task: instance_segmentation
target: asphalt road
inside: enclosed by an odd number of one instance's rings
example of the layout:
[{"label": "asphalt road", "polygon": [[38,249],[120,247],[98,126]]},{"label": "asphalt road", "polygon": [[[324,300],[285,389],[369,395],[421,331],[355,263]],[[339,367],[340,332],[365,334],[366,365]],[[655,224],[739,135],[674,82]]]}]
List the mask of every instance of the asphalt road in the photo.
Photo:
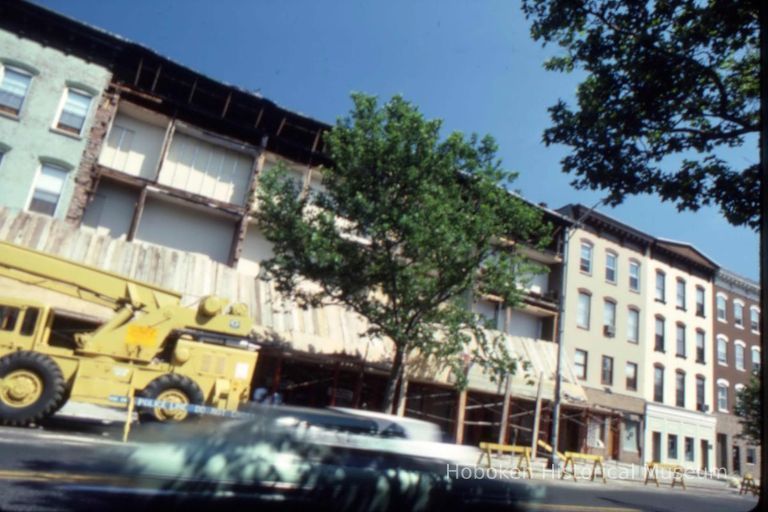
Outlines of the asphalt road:
[{"label": "asphalt road", "polygon": [[[122,463],[135,448],[134,443],[124,444],[120,442],[121,432],[119,426],[109,426],[96,423],[59,421],[44,428],[0,428],[0,510],[6,511],[111,510],[123,509],[124,501],[114,490],[138,484],[121,475]],[[584,482],[535,481],[545,489],[541,501],[530,506],[530,511],[623,512],[662,512],[685,511],[705,512],[746,511],[757,507],[757,499],[731,493],[696,489],[687,490],[649,487],[625,483],[600,484]],[[218,506],[217,511],[226,509]]]}]

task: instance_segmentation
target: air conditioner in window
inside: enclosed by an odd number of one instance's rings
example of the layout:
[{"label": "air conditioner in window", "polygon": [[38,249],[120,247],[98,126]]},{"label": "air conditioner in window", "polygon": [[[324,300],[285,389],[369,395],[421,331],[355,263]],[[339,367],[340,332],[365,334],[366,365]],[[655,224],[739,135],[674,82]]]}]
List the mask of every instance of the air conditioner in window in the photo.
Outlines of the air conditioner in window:
[{"label": "air conditioner in window", "polygon": [[615,328],[612,326],[608,325],[604,325],[603,331],[605,336],[610,337],[614,337],[615,335]]}]

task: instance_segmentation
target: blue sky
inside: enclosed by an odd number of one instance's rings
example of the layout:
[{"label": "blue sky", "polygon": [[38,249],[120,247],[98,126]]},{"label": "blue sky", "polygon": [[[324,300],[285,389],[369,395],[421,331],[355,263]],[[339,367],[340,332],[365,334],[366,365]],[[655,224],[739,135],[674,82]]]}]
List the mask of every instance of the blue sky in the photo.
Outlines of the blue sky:
[{"label": "blue sky", "polygon": [[[559,162],[567,148],[543,146],[541,132],[550,123],[546,109],[560,98],[571,99],[579,78],[545,71],[541,63],[557,50],[532,42],[518,2],[500,1],[439,0],[431,1],[395,0],[364,2],[349,0],[258,0],[183,0],[35,0],[41,5],[139,42],[179,62],[219,80],[256,91],[287,108],[330,123],[350,110],[349,92],[360,91],[386,99],[398,93],[418,105],[426,117],[443,119],[446,130],[492,134],[497,140],[505,167],[520,173],[513,186],[534,202],[545,202],[553,209],[573,201],[592,206],[602,197],[599,193],[572,189],[570,176],[561,172]],[[721,265],[753,279],[758,279],[758,236],[749,229],[729,226],[715,209],[703,209],[695,213],[678,213],[673,205],[661,203],[655,196],[631,197],[616,209],[602,208],[603,212],[652,235],[690,242]],[[739,161],[758,161],[756,145],[732,154]]]}]

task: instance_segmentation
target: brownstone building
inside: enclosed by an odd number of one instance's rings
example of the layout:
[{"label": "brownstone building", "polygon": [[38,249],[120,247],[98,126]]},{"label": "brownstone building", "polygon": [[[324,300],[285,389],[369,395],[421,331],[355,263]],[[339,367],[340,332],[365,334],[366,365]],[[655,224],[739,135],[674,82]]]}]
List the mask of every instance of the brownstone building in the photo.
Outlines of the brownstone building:
[{"label": "brownstone building", "polygon": [[717,420],[716,455],[717,467],[726,469],[728,473],[742,475],[750,473],[759,478],[760,468],[760,448],[739,438],[742,428],[734,412],[737,391],[747,384],[753,372],[759,370],[760,360],[760,323],[759,284],[726,270],[720,270],[715,279],[713,335],[715,360],[714,369],[714,395],[713,411]]}]

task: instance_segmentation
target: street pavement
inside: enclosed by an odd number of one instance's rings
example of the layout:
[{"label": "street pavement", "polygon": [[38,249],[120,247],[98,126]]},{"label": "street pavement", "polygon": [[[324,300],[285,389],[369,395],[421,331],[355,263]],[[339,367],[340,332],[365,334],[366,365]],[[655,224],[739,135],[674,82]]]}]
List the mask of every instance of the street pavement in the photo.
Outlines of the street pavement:
[{"label": "street pavement", "polygon": [[[58,417],[40,428],[14,428],[0,427],[0,510],[7,511],[105,510],[116,509],[120,498],[110,494],[114,488],[134,484],[121,475],[121,464],[136,447],[136,442],[122,443],[122,424],[92,419]],[[542,499],[528,508],[533,511],[616,512],[662,512],[685,511],[705,512],[748,511],[757,507],[757,499],[750,496],[740,496],[731,489],[695,489],[683,490],[679,488],[644,486],[640,483],[610,481],[606,484],[583,481],[578,482],[546,479],[533,481],[543,489]],[[86,488],[104,490],[98,493],[72,492]],[[140,430],[135,433],[135,438],[141,438]]]}]

